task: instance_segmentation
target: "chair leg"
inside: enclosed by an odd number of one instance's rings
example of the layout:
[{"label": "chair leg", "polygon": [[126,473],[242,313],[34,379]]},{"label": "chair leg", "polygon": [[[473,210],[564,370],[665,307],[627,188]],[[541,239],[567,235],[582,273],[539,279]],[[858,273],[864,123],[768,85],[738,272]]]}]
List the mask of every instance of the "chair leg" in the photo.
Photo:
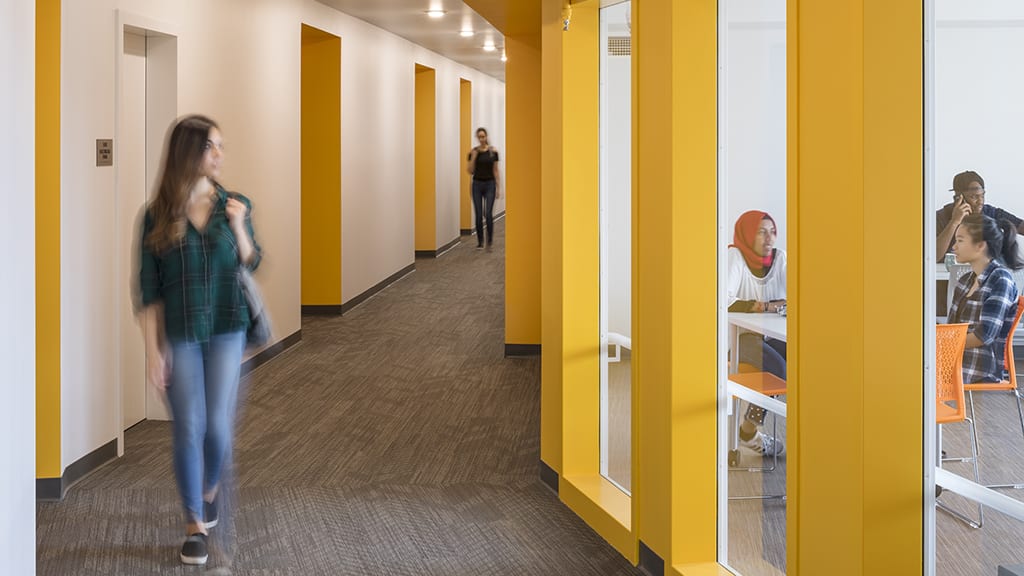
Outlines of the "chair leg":
[{"label": "chair leg", "polygon": [[1022,437],[1024,437],[1024,409],[1022,409],[1022,393],[1018,388],[1012,391],[1016,400],[1021,427]]},{"label": "chair leg", "polygon": [[[975,422],[975,409],[973,397],[973,391],[967,391],[968,400],[969,408],[969,412],[968,419]],[[978,449],[980,455],[980,446],[979,444]]]},{"label": "chair leg", "polygon": [[[944,511],[973,528],[982,528],[984,519],[984,508],[982,504],[978,503],[978,519],[974,520],[964,514],[950,508],[943,502],[936,500],[936,506],[940,509]],[[978,460],[978,447],[976,430],[973,419],[969,418],[965,418],[969,426],[970,440],[972,452],[971,460],[973,461],[974,475],[975,482],[980,483],[980,474]],[[969,460],[965,458],[956,460],[965,461]]]},{"label": "chair leg", "polygon": [[[979,456],[980,452],[977,431],[974,419],[966,419],[969,425],[969,430],[971,435],[972,445],[972,457],[974,473],[974,479],[976,483],[981,484],[979,464]],[[979,512],[977,526],[979,528],[983,525],[984,515],[983,516],[984,508],[982,504],[978,502],[978,508]]]}]

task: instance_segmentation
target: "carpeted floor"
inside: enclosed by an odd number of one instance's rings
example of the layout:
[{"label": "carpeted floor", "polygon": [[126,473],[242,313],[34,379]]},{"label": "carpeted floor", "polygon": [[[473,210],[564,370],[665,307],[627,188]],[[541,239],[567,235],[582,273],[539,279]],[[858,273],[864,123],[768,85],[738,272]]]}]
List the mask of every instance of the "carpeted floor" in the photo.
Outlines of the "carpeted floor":
[{"label": "carpeted floor", "polygon": [[499,221],[493,252],[477,251],[472,236],[436,260],[418,259],[416,271],[342,317],[303,317],[302,342],[246,377],[233,468],[221,500],[227,513],[213,531],[210,564],[204,568],[182,566],[177,558],[182,539],[181,513],[171,468],[169,422],[143,422],[126,433],[125,456],[105,466],[72,487],[63,502],[37,505],[38,575],[124,575],[217,573],[247,575],[544,575],[597,576],[636,575],[640,573],[572,513],[538,480],[540,360],[503,358],[503,221]]}]

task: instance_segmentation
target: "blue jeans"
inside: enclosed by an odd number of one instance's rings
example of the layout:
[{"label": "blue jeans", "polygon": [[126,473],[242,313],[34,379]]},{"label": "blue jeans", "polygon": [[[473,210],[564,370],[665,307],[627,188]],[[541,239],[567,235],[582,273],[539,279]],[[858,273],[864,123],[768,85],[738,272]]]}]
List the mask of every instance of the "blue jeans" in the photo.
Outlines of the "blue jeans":
[{"label": "blue jeans", "polygon": [[193,521],[203,521],[203,493],[217,486],[224,466],[230,454],[241,362],[245,344],[245,331],[213,335],[207,343],[171,342],[172,368],[167,394],[173,417],[174,468],[187,519]]},{"label": "blue jeans", "polygon": [[781,379],[786,381],[786,343],[772,338],[765,338],[757,334],[747,332],[739,335],[739,343],[738,362],[754,365],[758,370],[771,373]]},{"label": "blue jeans", "polygon": [[473,180],[472,185],[472,198],[474,207],[476,231],[478,244],[482,244],[484,241],[483,231],[484,227],[484,218],[486,218],[487,241],[489,245],[493,240],[493,209],[496,193],[496,180]]}]

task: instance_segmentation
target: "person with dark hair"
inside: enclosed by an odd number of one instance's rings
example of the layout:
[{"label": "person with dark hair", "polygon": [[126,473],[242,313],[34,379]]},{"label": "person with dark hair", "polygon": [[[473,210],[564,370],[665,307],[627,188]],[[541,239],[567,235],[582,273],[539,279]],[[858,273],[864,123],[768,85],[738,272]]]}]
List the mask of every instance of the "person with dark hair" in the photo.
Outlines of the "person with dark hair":
[{"label": "person with dark hair", "polygon": [[[753,210],[741,214],[735,225],[733,242],[728,249],[728,312],[744,312],[748,313],[777,312],[786,304],[786,251],[774,247],[777,231],[774,219],[765,212]],[[739,340],[738,361],[754,366],[757,370],[769,372],[782,379],[786,380],[786,343],[754,333],[740,333]],[[739,440],[742,445],[765,456],[784,455],[785,447],[782,441],[758,430],[764,421],[766,410],[750,403],[740,429]]]},{"label": "person with dark hair", "polygon": [[972,270],[961,277],[955,289],[948,319],[949,323],[969,323],[963,362],[963,379],[965,383],[1002,381],[1004,374],[1004,356],[1008,333],[1012,326],[1017,309],[1018,291],[1010,271],[1024,267],[1018,253],[1016,228],[1012,222],[1004,220],[998,222],[985,214],[975,213],[965,217],[955,233],[953,250],[958,262],[969,264]]},{"label": "person with dark hair", "polygon": [[495,198],[501,198],[500,185],[500,173],[498,169],[499,156],[497,149],[488,144],[488,134],[485,128],[481,127],[475,132],[479,145],[473,148],[468,155],[467,171],[473,176],[471,193],[475,214],[475,221],[478,249],[484,247],[484,223],[486,219],[486,240],[488,251],[493,243],[493,209]]},{"label": "person with dark hair", "polygon": [[952,249],[955,231],[966,216],[972,214],[983,214],[998,221],[1007,220],[1013,225],[1017,233],[1024,234],[1024,220],[1000,208],[985,203],[985,181],[976,171],[966,171],[957,174],[953,180],[953,187],[949,190],[954,192],[954,200],[936,212],[937,254],[937,262],[941,262],[945,254]]},{"label": "person with dark hair", "polygon": [[207,563],[207,533],[218,521],[217,497],[222,473],[230,454],[241,364],[249,318],[247,302],[239,283],[240,266],[254,271],[261,261],[261,249],[255,240],[251,217],[251,202],[243,195],[227,192],[217,181],[224,156],[222,138],[218,125],[208,118],[194,114],[178,121],[171,133],[159,188],[144,215],[139,273],[141,311],[147,358],[147,381],[166,396],[173,416],[173,465],[184,510],[186,539],[180,554],[181,562],[197,565]]}]

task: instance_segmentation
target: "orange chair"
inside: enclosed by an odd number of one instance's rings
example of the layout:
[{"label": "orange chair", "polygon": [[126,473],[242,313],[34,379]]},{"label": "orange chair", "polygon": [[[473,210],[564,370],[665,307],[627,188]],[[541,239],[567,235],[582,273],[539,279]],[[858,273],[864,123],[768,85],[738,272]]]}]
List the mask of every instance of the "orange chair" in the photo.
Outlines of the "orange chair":
[{"label": "orange chair", "polygon": [[[1007,336],[1004,357],[1005,368],[1009,374],[1009,380],[996,383],[969,383],[964,385],[964,389],[967,391],[970,409],[970,418],[974,419],[975,415],[974,410],[973,392],[1000,391],[1009,391],[1016,399],[1022,434],[1024,437],[1024,409],[1022,409],[1022,391],[1018,388],[1013,349],[1013,338],[1016,329],[1024,315],[1024,296],[1018,296],[1017,309],[1014,322]],[[987,486],[991,488],[1001,488],[1024,489],[1024,484],[1015,483],[1013,484],[995,484]]]},{"label": "orange chair", "polygon": [[[936,424],[940,425],[965,421],[969,423],[970,441],[972,454],[971,458],[940,458],[940,463],[952,461],[973,463],[975,482],[980,482],[979,474],[976,431],[974,421],[966,415],[966,410],[962,369],[965,344],[968,324],[940,324],[936,326]],[[983,506],[979,504],[979,517],[976,521],[936,500],[938,507],[975,528],[980,528],[983,523]]]}]

